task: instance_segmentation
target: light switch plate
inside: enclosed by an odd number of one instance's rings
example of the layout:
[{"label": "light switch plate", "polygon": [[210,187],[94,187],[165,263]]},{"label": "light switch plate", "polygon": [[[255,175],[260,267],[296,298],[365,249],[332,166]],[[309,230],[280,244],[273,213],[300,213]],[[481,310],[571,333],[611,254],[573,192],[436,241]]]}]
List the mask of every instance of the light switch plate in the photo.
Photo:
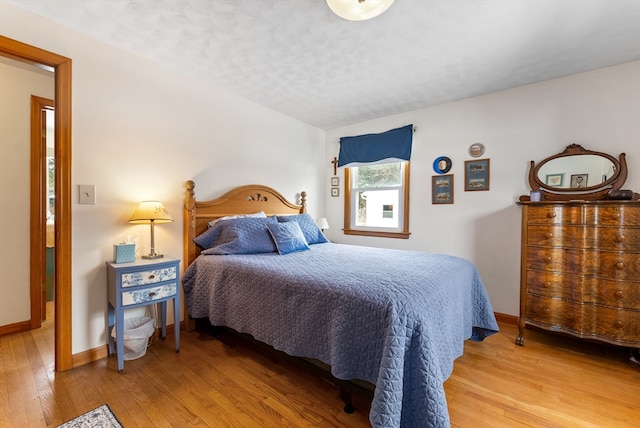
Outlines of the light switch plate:
[{"label": "light switch plate", "polygon": [[79,204],[96,204],[95,189],[95,185],[79,185]]}]

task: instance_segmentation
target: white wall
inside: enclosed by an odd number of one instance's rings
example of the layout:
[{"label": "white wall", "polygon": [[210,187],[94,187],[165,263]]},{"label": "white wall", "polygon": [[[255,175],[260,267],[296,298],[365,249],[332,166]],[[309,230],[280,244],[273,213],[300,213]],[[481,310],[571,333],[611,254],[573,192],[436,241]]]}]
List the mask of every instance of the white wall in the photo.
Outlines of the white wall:
[{"label": "white wall", "polygon": [[53,74],[22,63],[3,59],[0,63],[0,235],[0,269],[2,276],[0,288],[0,326],[22,322],[30,320],[30,301],[29,294],[30,272],[29,220],[30,196],[30,155],[31,151],[30,134],[30,112],[32,95],[50,99],[54,98],[54,85]]},{"label": "white wall", "polygon": [[[527,178],[530,160],[538,161],[561,151],[570,143],[578,143],[587,149],[605,152],[616,156],[626,151],[629,170],[629,175],[624,188],[640,192],[640,61],[630,63],[530,85],[331,130],[327,134],[323,184],[326,204],[326,214],[331,228],[325,232],[331,240],[344,243],[417,250],[450,254],[467,258],[477,266],[488,290],[495,312],[517,315],[519,310],[520,231],[520,210],[516,204],[519,196],[529,191]],[[329,196],[329,177],[334,173],[329,161],[338,154],[340,137],[387,130],[412,123],[418,128],[414,138],[411,166],[410,235],[408,240],[347,236],[342,233],[343,199]],[[482,142],[487,149],[482,158],[490,158],[490,191],[464,192],[464,160],[472,160],[467,151],[470,144]],[[442,155],[452,158],[455,190],[453,205],[431,205],[431,177],[435,174],[432,167],[433,161]],[[343,171],[339,169],[338,173],[343,183]]]},{"label": "white wall", "polygon": [[[125,223],[139,201],[152,197],[163,201],[176,222],[156,228],[156,240],[159,251],[182,257],[182,228],[181,207],[185,180],[195,179],[198,199],[208,199],[238,185],[256,183],[271,185],[293,199],[302,189],[308,192],[311,215],[326,215],[331,225],[327,236],[338,242],[438,252],[466,257],[478,266],[496,311],[514,315],[518,312],[520,212],[514,201],[528,190],[526,179],[530,160],[539,160],[559,151],[574,141],[589,149],[616,154],[627,152],[630,172],[625,188],[640,189],[640,62],[590,72],[327,131],[321,130],[239,98],[209,84],[193,80],[86,37],[3,2],[0,23],[3,35],[73,58],[73,185],[94,184],[97,189],[97,205],[79,205],[73,200],[73,353],[78,353],[106,343],[106,277],[104,262],[112,258],[112,244],[127,235],[138,234],[143,248],[148,245],[148,228]],[[343,201],[330,196],[331,159],[338,154],[338,137],[386,130],[410,123],[416,125],[411,174],[411,238],[402,240],[344,236],[341,232]],[[491,191],[463,192],[463,170],[469,144],[482,142],[491,161]],[[452,158],[456,204],[431,206],[432,161],[442,154]],[[0,282],[0,294],[7,294],[7,286]]]},{"label": "white wall", "polygon": [[[160,199],[176,221],[172,223],[156,227],[156,245],[160,252],[182,258],[182,206],[185,180],[196,180],[196,194],[199,199],[213,198],[238,185],[257,183],[273,186],[294,202],[300,191],[307,190],[310,213],[315,216],[322,208],[320,164],[323,160],[324,131],[230,94],[210,84],[193,80],[123,51],[113,48],[6,3],[1,3],[0,26],[3,35],[71,58],[73,79],[72,180],[75,197],[72,204],[73,354],[106,344],[106,272],[104,262],[112,259],[112,245],[127,235],[137,234],[143,251],[148,251],[149,227],[130,225],[126,222],[140,200]],[[97,205],[78,205],[76,187],[81,184],[96,185]],[[7,295],[12,286],[0,281],[0,295]]]}]

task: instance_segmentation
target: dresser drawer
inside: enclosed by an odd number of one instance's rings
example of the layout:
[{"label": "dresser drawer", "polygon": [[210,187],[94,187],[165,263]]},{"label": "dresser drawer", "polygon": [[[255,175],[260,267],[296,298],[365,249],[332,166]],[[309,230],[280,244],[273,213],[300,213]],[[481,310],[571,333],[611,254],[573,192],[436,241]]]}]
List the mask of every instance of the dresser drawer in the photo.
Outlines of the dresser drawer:
[{"label": "dresser drawer", "polygon": [[145,270],[137,272],[123,273],[121,277],[121,285],[123,288],[157,283],[172,280],[177,278],[177,270],[176,266],[166,267],[167,268]]},{"label": "dresser drawer", "polygon": [[583,288],[585,292],[590,298],[589,300],[599,305],[614,308],[629,309],[639,311],[638,314],[640,317],[640,282],[617,281],[611,280],[605,280],[593,278],[584,278],[584,283]]},{"label": "dresser drawer", "polygon": [[588,228],[589,234],[585,238],[584,244],[585,248],[590,248],[604,250],[637,252],[640,253],[640,228],[620,227],[603,227],[599,228]]},{"label": "dresser drawer", "polygon": [[542,225],[529,225],[527,235],[527,244],[539,246],[595,249],[617,251],[629,251],[640,252],[640,228],[610,227],[576,226]]},{"label": "dresser drawer", "polygon": [[600,340],[610,343],[625,345],[637,345],[640,341],[640,312],[631,310],[622,310],[602,307],[586,304],[578,304],[561,300],[527,295],[526,300],[527,309],[526,314],[526,322],[549,330],[565,332],[579,337]]},{"label": "dresser drawer", "polygon": [[550,247],[580,247],[584,234],[584,226],[570,226],[548,225],[528,225],[527,242],[528,245],[532,245]]},{"label": "dresser drawer", "polygon": [[614,308],[632,309],[640,311],[640,282],[632,282],[602,279],[591,277],[583,277],[576,275],[528,270],[526,274],[527,279],[526,292],[543,297],[562,299],[579,303],[587,303]]},{"label": "dresser drawer", "polygon": [[560,299],[537,296],[526,294],[526,308],[525,317],[527,321],[546,329],[569,332],[581,336],[584,332],[585,325],[589,325],[595,310],[595,306],[574,303]]},{"label": "dresser drawer", "polygon": [[640,312],[629,310],[619,310],[607,308],[597,307],[595,311],[594,329],[593,333],[600,339],[609,342],[623,345],[626,344],[637,346],[640,341]]},{"label": "dresser drawer", "polygon": [[596,277],[640,282],[640,254],[634,253],[612,252],[556,248],[548,248],[529,246],[526,251],[526,269],[550,272],[576,274],[582,276],[592,276]]},{"label": "dresser drawer", "polygon": [[618,225],[631,226],[640,226],[640,211],[635,207],[620,205],[614,206],[585,206],[585,224],[604,226],[614,226]]},{"label": "dresser drawer", "polygon": [[534,294],[543,297],[564,299],[579,302],[584,301],[585,297],[582,290],[581,277],[575,275],[571,275],[533,270],[528,270],[526,273],[527,278],[526,289],[526,293]]},{"label": "dresser drawer", "polygon": [[122,305],[125,306],[143,303],[149,303],[166,298],[169,298],[176,295],[177,287],[177,283],[174,282],[169,283],[154,287],[150,287],[122,292]]},{"label": "dresser drawer", "polygon": [[559,205],[545,205],[543,206],[529,206],[527,222],[529,224],[554,224],[579,225],[583,223],[581,207],[578,206],[570,207]]}]

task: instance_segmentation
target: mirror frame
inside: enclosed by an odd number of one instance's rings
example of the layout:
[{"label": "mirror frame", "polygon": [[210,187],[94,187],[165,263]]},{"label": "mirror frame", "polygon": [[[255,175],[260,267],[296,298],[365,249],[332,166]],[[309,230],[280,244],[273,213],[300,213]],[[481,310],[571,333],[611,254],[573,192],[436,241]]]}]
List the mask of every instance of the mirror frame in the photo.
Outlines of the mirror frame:
[{"label": "mirror frame", "polygon": [[[529,183],[533,191],[539,191],[541,194],[541,200],[550,200],[554,201],[571,200],[599,200],[606,199],[611,191],[619,190],[626,180],[628,172],[625,153],[621,153],[618,159],[606,153],[588,150],[584,149],[580,144],[569,144],[564,151],[544,159],[535,166],[534,160],[530,162],[529,178]],[[560,188],[549,186],[538,177],[538,173],[542,166],[555,159],[571,156],[577,156],[580,155],[594,155],[606,158],[613,163],[615,170],[614,174],[607,180],[594,186],[590,186],[577,190],[573,188]]]}]

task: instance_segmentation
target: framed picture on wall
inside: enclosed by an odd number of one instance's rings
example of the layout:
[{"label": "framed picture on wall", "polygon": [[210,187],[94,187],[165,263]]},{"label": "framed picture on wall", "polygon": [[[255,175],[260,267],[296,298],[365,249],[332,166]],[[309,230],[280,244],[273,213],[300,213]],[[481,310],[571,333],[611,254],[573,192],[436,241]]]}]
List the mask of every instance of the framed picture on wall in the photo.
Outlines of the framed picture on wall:
[{"label": "framed picture on wall", "polygon": [[335,187],[332,187],[331,190],[331,196],[334,197],[338,197],[339,195],[339,188]]},{"label": "framed picture on wall", "polygon": [[454,200],[453,173],[448,175],[444,175],[432,176],[432,204],[453,204]]},{"label": "framed picture on wall", "polygon": [[339,186],[339,177],[335,176],[333,177],[331,177],[331,186],[335,187]]},{"label": "framed picture on wall", "polygon": [[588,174],[573,174],[575,175],[571,175],[570,187],[573,188],[581,188],[588,187]]},{"label": "framed picture on wall", "polygon": [[473,191],[490,190],[490,159],[480,159],[478,160],[473,160],[465,161],[465,191]]},{"label": "framed picture on wall", "polygon": [[562,187],[564,184],[564,173],[558,173],[556,174],[547,174],[545,178],[545,181],[547,185],[555,187]]}]

